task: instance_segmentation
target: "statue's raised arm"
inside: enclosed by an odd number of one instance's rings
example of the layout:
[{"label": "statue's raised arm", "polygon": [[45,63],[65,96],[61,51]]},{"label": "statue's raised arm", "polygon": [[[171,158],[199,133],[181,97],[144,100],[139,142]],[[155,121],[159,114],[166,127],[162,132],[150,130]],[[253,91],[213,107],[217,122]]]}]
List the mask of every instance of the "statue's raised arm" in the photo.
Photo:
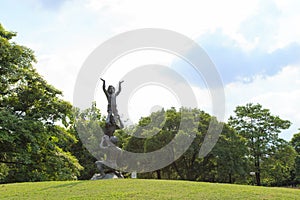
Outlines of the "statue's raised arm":
[{"label": "statue's raised arm", "polygon": [[105,94],[108,99],[108,93],[106,89],[106,87],[105,80],[101,78],[100,78],[103,82],[103,86],[102,87]]},{"label": "statue's raised arm", "polygon": [[118,91],[116,92],[116,96],[118,96],[120,94],[121,90],[121,84],[125,81],[120,81],[119,84]]}]

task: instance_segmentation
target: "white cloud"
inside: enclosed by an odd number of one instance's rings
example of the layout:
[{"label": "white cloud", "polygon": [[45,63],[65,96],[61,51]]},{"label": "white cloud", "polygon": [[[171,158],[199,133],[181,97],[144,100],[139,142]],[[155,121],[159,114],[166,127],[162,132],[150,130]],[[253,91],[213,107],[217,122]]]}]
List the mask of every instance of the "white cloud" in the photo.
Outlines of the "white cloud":
[{"label": "white cloud", "polygon": [[251,102],[254,103],[260,103],[264,108],[268,108],[273,115],[277,115],[283,119],[290,120],[293,124],[289,130],[284,132],[285,133],[280,136],[288,140],[292,138],[292,134],[296,133],[298,128],[300,128],[300,112],[299,114],[300,106],[299,102],[300,98],[300,83],[299,79],[300,75],[300,66],[287,66],[274,76],[266,76],[268,77],[259,76],[255,77],[250,83],[239,81],[241,82],[236,82],[226,85],[225,90],[226,96],[227,114],[227,118],[231,115],[233,115],[233,111],[237,105],[244,105]]},{"label": "white cloud", "polygon": [[252,1],[244,2],[234,0],[226,1],[198,1],[194,0],[180,1],[169,0],[161,1],[157,0],[149,1],[141,1],[137,0],[129,1],[121,1],[117,0],[111,1],[104,1],[90,0],[87,4],[89,9],[95,11],[99,11],[107,13],[115,19],[122,19],[128,21],[115,29],[118,32],[128,31],[132,29],[148,27],[162,28],[169,29],[180,32],[191,37],[197,37],[201,34],[208,31],[213,31],[218,28],[224,29],[225,32],[229,34],[235,32],[241,22],[254,12],[257,6],[257,1]]},{"label": "white cloud", "polygon": [[300,17],[300,11],[299,13],[300,5],[300,1],[296,0],[287,0],[285,1],[277,0],[275,1],[281,13],[281,15],[279,19],[278,27],[279,31],[278,30],[278,35],[276,35],[277,41],[275,45],[274,44],[274,49],[282,47],[290,43],[291,43],[295,42],[300,43],[300,29],[298,24]]}]

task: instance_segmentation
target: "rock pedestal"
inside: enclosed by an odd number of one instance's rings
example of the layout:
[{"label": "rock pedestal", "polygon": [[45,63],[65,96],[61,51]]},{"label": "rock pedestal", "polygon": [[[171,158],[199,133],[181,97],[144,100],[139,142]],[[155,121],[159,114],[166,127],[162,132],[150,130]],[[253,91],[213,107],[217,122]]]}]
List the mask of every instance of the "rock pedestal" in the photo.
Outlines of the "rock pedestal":
[{"label": "rock pedestal", "polygon": [[98,180],[109,179],[113,179],[124,178],[121,174],[121,177],[118,176],[114,173],[107,173],[103,175],[99,174],[94,174],[92,178],[90,179],[93,180]]}]

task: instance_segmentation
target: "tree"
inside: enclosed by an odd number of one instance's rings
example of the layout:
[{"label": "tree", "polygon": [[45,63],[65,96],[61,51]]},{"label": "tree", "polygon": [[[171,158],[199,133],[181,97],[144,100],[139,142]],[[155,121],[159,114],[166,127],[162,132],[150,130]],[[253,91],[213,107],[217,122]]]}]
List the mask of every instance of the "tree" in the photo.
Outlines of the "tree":
[{"label": "tree", "polygon": [[297,153],[297,155],[295,159],[295,174],[294,172],[295,178],[295,184],[300,184],[300,132],[295,134],[294,135],[290,143],[291,143],[291,144],[294,148]]},{"label": "tree", "polygon": [[294,134],[292,139],[291,140],[290,144],[291,142],[291,144],[299,155],[300,153],[300,132],[295,134]]},{"label": "tree", "polygon": [[77,142],[75,137],[69,129],[72,118],[72,108],[71,104],[61,99],[61,92],[46,82],[34,69],[33,64],[36,61],[32,50],[26,47],[17,44],[10,41],[17,34],[5,30],[0,23],[0,26],[0,111],[0,170],[5,171],[5,177],[0,178],[4,182],[26,181],[59,180],[74,179],[82,168],[75,157],[69,151],[69,145]]},{"label": "tree", "polygon": [[293,147],[288,144],[288,142],[286,142],[282,138],[280,142],[268,156],[268,159],[265,159],[262,163],[262,170],[263,168],[265,172],[262,177],[262,178],[267,185],[278,186],[283,186],[283,185],[287,186],[291,184],[293,180],[292,181],[293,177],[292,173],[294,172],[295,164],[295,159],[297,154]]},{"label": "tree", "polygon": [[239,135],[243,136],[247,140],[246,145],[249,150],[249,156],[253,163],[252,167],[255,172],[256,180],[257,185],[261,185],[261,163],[262,159],[267,159],[267,156],[274,146],[278,144],[279,140],[278,135],[281,130],[289,128],[291,123],[287,120],[282,120],[277,116],[273,116],[268,109],[263,109],[260,104],[255,104],[250,103],[245,106],[238,106],[235,110],[235,116],[230,116],[228,123],[236,130]]},{"label": "tree", "polygon": [[[194,111],[184,108],[182,108],[177,112],[175,108],[171,108],[166,111],[163,110],[151,113],[152,114],[148,117],[141,118],[138,125],[133,128],[131,133],[128,134],[133,137],[130,137],[127,144],[125,145],[125,149],[132,152],[145,153],[154,151],[160,149],[171,142],[174,137],[181,137],[189,132],[197,132],[197,128],[195,130],[191,130],[189,124],[192,123],[197,127],[196,120],[195,116],[199,114],[195,112],[196,108]],[[179,162],[178,160],[178,167],[175,162],[168,166],[162,169],[159,169],[154,172],[157,175],[153,175],[153,173],[147,173],[139,176],[145,178],[152,178],[156,177],[160,179],[160,178],[189,179],[188,174],[184,172],[191,169],[184,169],[185,165],[180,162],[184,162],[187,158],[186,158]],[[175,147],[171,148],[164,149],[166,156],[167,154],[172,161],[176,153]],[[192,150],[193,161],[190,161],[192,164],[198,156],[199,148]],[[180,123],[187,125],[179,131]],[[143,136],[143,138],[138,138],[135,136]],[[195,142],[194,146],[195,145],[200,145]],[[160,162],[158,159],[156,162]],[[186,116],[182,118],[181,116]],[[180,160],[181,158],[177,159]]]},{"label": "tree", "polygon": [[248,151],[245,145],[246,139],[236,133],[236,131],[231,128],[226,124],[224,124],[222,132],[217,143],[211,152],[214,156],[216,160],[217,182],[224,182],[228,183],[241,182],[243,183],[246,182],[248,161],[247,158]]},{"label": "tree", "polygon": [[91,178],[96,172],[97,174],[97,169],[95,164],[96,158],[95,152],[99,152],[99,144],[101,140],[101,133],[100,129],[104,128],[105,120],[100,111],[96,106],[96,102],[93,102],[91,108],[86,109],[84,110],[80,110],[76,108],[73,110],[76,122],[72,128],[72,130],[76,136],[76,138],[79,142],[72,145],[71,150],[72,154],[75,155],[79,162],[84,168],[84,169],[78,177],[80,179],[86,180]]},{"label": "tree", "polygon": [[[201,111],[198,109],[194,109],[190,110],[186,109],[181,109],[181,112],[188,112],[185,114],[186,118],[182,120],[187,124],[196,124],[196,130],[193,130],[189,127],[194,127],[194,125],[187,126],[184,130],[186,134],[191,132],[195,132],[195,137],[192,143],[185,153],[177,160],[171,164],[173,168],[174,168],[178,175],[180,179],[189,180],[214,181],[215,177],[215,173],[214,168],[216,163],[213,159],[213,155],[209,154],[203,158],[199,158],[199,151],[202,145],[209,126],[211,120],[216,120],[216,119],[203,111]],[[176,123],[176,119],[174,122]]]}]

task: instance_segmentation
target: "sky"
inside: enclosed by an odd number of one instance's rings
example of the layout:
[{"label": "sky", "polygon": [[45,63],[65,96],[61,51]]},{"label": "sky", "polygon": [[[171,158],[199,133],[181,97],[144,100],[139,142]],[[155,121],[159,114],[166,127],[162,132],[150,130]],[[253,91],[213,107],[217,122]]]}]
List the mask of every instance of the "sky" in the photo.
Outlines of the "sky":
[{"label": "sky", "polygon": [[[230,0],[222,1],[212,0],[208,1],[194,0],[177,1],[173,0],[153,0],[149,1],[137,0],[30,0],[23,1],[17,0],[2,0],[0,4],[0,22],[7,29],[18,33],[14,41],[33,49],[37,58],[38,62],[34,65],[39,73],[51,84],[63,91],[64,99],[72,102],[76,78],[85,60],[95,48],[112,37],[124,32],[142,28],[160,28],[175,31],[190,38],[203,48],[214,64],[222,79],[226,98],[225,102],[226,112],[224,120],[228,119],[237,105],[244,105],[249,102],[259,103],[265,108],[270,109],[271,113],[292,122],[291,128],[280,134],[283,139],[290,140],[300,127],[300,29],[298,24],[300,20],[300,0],[256,0],[246,1]],[[111,84],[116,85],[122,74],[134,69],[130,67],[152,64],[167,65],[179,70],[182,74],[187,74],[186,78],[195,92],[199,108],[211,113],[211,100],[209,91],[203,80],[199,80],[191,75],[189,65],[175,55],[160,51],[142,51],[126,55],[112,64],[111,71],[103,75]],[[156,85],[152,87],[146,86],[134,92],[131,97],[128,107],[129,118],[135,121],[141,116],[161,107],[180,106],[180,103],[168,89]],[[100,108],[105,110],[104,97],[100,90],[100,81],[95,88],[95,98]],[[150,101],[153,96],[161,97]]]}]

